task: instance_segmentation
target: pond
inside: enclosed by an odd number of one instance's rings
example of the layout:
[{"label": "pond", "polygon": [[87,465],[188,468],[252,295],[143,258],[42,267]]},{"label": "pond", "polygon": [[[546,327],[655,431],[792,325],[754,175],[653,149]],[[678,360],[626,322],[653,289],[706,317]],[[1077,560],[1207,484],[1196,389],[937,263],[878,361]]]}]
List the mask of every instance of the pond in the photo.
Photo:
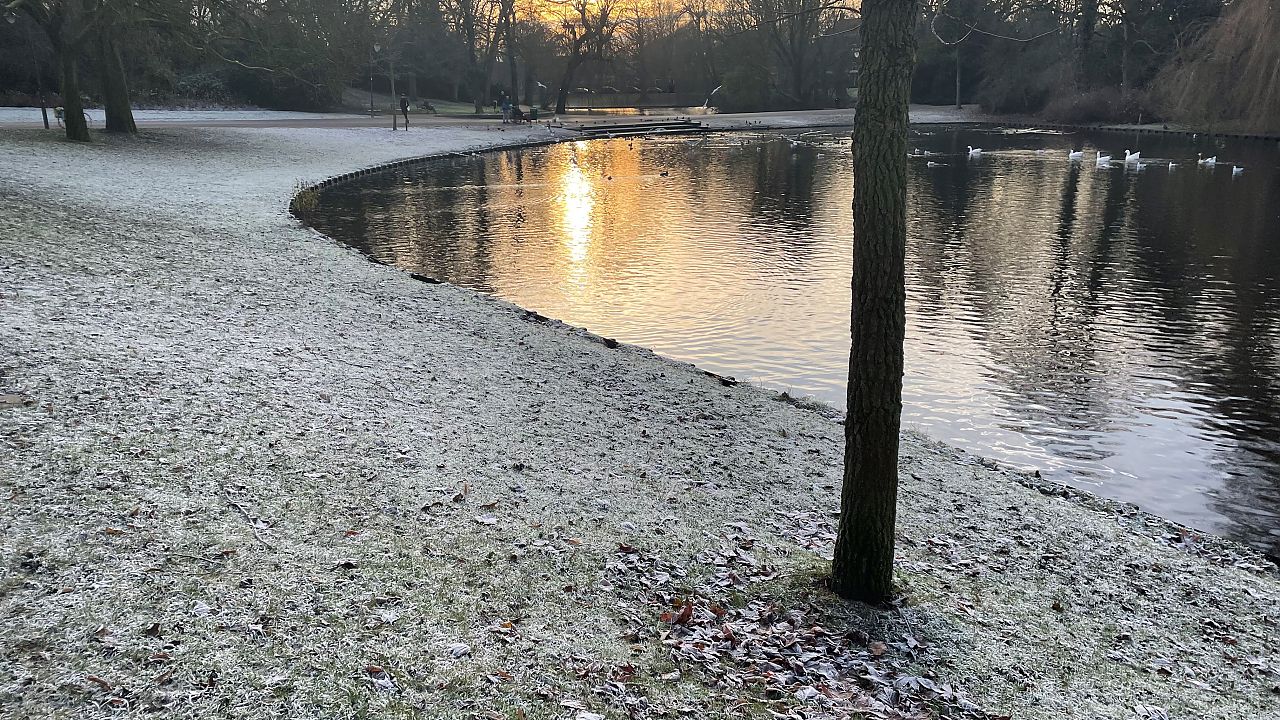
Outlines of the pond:
[{"label": "pond", "polygon": [[[938,439],[1259,547],[1280,554],[1280,151],[1274,143],[919,126],[912,136],[907,275],[908,292],[904,423]],[[710,370],[842,406],[847,363],[852,181],[848,132],[728,133],[695,138],[613,139],[443,159],[325,190],[313,226],[381,261],[499,296],[530,309]],[[1118,159],[1110,168],[1097,168],[1093,154],[1100,149]],[[1121,161],[1125,147],[1140,151],[1145,166]],[[1199,166],[1196,153],[1220,157],[1217,167]],[[1083,162],[1068,160],[1072,148],[1086,150]]]}]

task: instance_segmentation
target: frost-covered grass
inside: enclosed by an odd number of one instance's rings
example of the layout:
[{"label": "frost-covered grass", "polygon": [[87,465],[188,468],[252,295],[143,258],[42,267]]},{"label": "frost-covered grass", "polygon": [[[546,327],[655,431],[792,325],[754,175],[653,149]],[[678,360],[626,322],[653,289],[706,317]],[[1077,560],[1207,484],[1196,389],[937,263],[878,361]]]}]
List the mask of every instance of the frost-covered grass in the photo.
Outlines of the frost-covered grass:
[{"label": "frost-covered grass", "polygon": [[[904,438],[899,566],[902,606],[890,612],[850,611],[817,585],[838,496],[841,426],[828,415],[747,386],[726,387],[691,368],[629,346],[610,349],[579,329],[534,321],[508,304],[451,286],[421,284],[301,228],[285,211],[297,184],[401,157],[547,137],[546,129],[471,128],[166,130],[79,147],[31,130],[0,137],[0,662],[0,717],[562,718],[627,715],[609,682],[620,682],[651,716],[722,717],[787,710],[825,717],[795,697],[766,702],[752,687],[719,686],[695,665],[673,663],[649,580],[609,571],[624,543],[685,571],[673,591],[712,596],[738,608],[761,596],[812,608],[835,633],[864,622],[886,642],[908,632],[930,648],[912,667],[953,684],[985,709],[1025,718],[1134,718],[1156,705],[1176,718],[1273,717],[1276,705],[1280,584],[1239,549],[1210,540],[1167,542],[1171,526],[1107,503],[1058,493],[917,436]],[[720,588],[712,554],[745,533],[770,573]]]}]

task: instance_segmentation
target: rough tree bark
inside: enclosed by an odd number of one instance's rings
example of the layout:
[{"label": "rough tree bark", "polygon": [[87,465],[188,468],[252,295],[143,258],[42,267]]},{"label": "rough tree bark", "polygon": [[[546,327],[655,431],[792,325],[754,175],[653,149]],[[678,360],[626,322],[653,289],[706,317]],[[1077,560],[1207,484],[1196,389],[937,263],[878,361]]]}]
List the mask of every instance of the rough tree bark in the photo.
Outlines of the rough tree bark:
[{"label": "rough tree bark", "polygon": [[891,596],[905,320],[905,258],[908,107],[911,76],[914,63],[917,0],[863,0],[862,66],[853,140],[855,178],[851,342],[842,503],[833,564],[832,589],[845,598],[877,603]]},{"label": "rough tree bark", "polygon": [[105,119],[105,128],[107,132],[137,133],[137,127],[132,113],[128,90],[127,79],[119,49],[110,36],[111,30],[104,24],[100,24],[99,46]]}]

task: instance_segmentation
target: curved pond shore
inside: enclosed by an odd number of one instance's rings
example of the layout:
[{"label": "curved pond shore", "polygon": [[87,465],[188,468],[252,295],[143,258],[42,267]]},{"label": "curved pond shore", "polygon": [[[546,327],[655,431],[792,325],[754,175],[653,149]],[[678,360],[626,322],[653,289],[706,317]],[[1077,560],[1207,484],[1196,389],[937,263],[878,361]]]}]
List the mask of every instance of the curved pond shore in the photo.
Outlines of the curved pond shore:
[{"label": "curved pond shore", "polygon": [[[1255,555],[1120,506],[1045,485],[916,436],[904,438],[899,538],[900,607],[881,613],[836,602],[817,586],[838,497],[841,427],[831,415],[744,385],[727,387],[694,368],[600,339],[461,288],[421,283],[317,236],[290,218],[286,207],[300,183],[409,157],[547,138],[547,129],[496,126],[380,129],[172,129],[80,147],[31,130],[0,135],[0,527],[0,706],[17,716],[348,717],[627,717],[629,709],[713,718],[793,708],[810,718],[842,716],[839,701],[802,692],[764,694],[757,682],[719,673],[727,658],[694,662],[660,618],[676,597],[741,606],[765,598],[859,644],[849,652],[883,671],[934,678],[986,711],[1034,718],[1239,717],[1268,717],[1280,682],[1280,583]],[[749,642],[759,627],[739,624],[736,632]]]}]

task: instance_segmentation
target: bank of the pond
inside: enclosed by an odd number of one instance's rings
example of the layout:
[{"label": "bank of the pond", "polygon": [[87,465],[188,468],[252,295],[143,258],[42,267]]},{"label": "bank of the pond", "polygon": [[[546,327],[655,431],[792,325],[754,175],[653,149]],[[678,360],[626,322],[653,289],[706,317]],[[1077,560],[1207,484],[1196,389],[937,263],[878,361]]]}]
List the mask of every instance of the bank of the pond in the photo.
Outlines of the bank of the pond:
[{"label": "bank of the pond", "polygon": [[[1024,717],[1269,717],[1276,704],[1280,584],[1245,552],[1109,503],[1047,487],[913,435],[904,439],[899,569],[904,602],[890,613],[856,609],[833,600],[814,583],[827,553],[838,495],[841,425],[827,415],[626,346],[612,348],[589,335],[457,287],[421,283],[306,231],[286,212],[297,185],[406,157],[546,138],[546,128],[431,128],[398,135],[376,129],[178,129],[76,147],[32,130],[0,136],[0,518],[0,709],[15,717],[609,717],[840,716],[858,703],[932,701]],[[690,599],[691,622],[672,629],[662,618],[674,599]]]}]

